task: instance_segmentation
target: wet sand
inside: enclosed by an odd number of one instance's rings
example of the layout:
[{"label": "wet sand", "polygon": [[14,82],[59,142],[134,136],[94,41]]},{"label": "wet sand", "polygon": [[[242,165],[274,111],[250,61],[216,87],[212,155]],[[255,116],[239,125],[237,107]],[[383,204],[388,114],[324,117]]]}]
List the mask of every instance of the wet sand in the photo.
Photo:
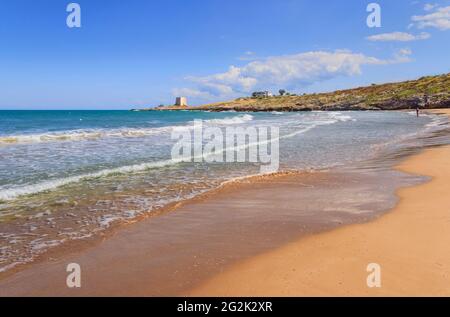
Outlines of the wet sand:
[{"label": "wet sand", "polygon": [[[17,273],[0,280],[0,295],[45,295],[142,295],[147,296],[164,295],[180,295],[223,271],[227,267],[251,257],[280,247],[291,241],[310,234],[332,229],[345,224],[369,221],[383,212],[388,204],[395,205],[393,178],[398,181],[399,175],[394,175],[389,171],[347,171],[341,172],[306,173],[256,179],[247,182],[233,183],[205,197],[187,202],[172,212],[146,219],[115,231],[114,235],[87,248],[67,245],[66,249],[50,255],[38,263],[33,263]],[[82,289],[68,289],[65,283],[67,274],[65,269],[68,263],[79,263],[82,269]],[[386,183],[393,184],[381,191],[375,190]],[[402,182],[412,182],[411,177],[401,176]]]},{"label": "wet sand", "polygon": [[[426,150],[399,165],[398,169],[410,173],[431,176],[433,181],[421,185],[399,190],[400,202],[391,212],[370,223],[342,227],[333,231],[303,238],[279,249],[256,257],[234,266],[200,286],[186,293],[187,295],[266,296],[328,296],[332,295],[355,296],[450,296],[450,170],[450,146]],[[381,288],[368,288],[366,281],[369,274],[366,270],[369,263],[378,263],[381,267]]]},{"label": "wet sand", "polygon": [[[447,245],[450,240],[450,219],[440,207],[450,206],[448,201],[442,202],[450,188],[446,183],[450,170],[445,170],[450,148],[432,149],[410,159],[400,169],[410,172],[433,176],[439,171],[439,176],[430,183],[399,191],[400,203],[389,215],[383,215],[398,202],[394,193],[399,186],[411,185],[425,180],[420,176],[414,176],[393,171],[382,164],[358,169],[333,170],[326,172],[296,174],[256,179],[230,184],[210,194],[181,204],[176,210],[143,220],[115,231],[112,236],[83,247],[71,244],[12,274],[0,277],[0,296],[85,296],[253,295],[368,295],[415,294],[413,285],[424,286],[420,295],[448,294],[444,286],[449,284]],[[379,261],[383,269],[383,287],[380,291],[365,289],[367,263]],[[66,266],[70,263],[79,263],[82,271],[82,288],[69,290],[66,285]],[[438,186],[422,191],[437,182]]]}]

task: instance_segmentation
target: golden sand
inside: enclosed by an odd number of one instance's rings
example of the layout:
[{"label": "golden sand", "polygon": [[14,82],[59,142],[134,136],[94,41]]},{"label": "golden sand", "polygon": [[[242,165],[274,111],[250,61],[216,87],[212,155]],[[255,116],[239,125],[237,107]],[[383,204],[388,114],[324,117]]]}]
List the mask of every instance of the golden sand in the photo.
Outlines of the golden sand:
[{"label": "golden sand", "polygon": [[[428,150],[405,161],[397,169],[410,173],[431,176],[433,181],[417,186],[398,190],[400,202],[391,212],[370,223],[342,227],[330,232],[314,235],[289,244],[279,249],[250,259],[234,266],[191,291],[186,295],[265,296],[326,296],[337,295],[348,296],[450,296],[450,146]],[[369,288],[366,281],[368,276],[367,267],[369,263],[378,263],[381,269],[381,287]]]}]

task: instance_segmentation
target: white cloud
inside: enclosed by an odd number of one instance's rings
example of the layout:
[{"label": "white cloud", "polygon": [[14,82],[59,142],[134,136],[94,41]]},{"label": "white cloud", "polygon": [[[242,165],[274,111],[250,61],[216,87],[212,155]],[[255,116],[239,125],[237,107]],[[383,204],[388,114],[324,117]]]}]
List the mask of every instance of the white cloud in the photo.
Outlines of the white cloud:
[{"label": "white cloud", "polygon": [[[423,29],[429,27],[436,28],[440,30],[450,30],[450,6],[446,7],[438,8],[433,12],[425,15],[420,15],[414,16],[410,19],[413,21],[413,25],[420,29]],[[432,10],[434,9],[429,9]]]},{"label": "white cloud", "polygon": [[362,74],[362,65],[383,65],[410,62],[411,51],[404,49],[396,53],[392,59],[384,60],[345,50],[340,50],[332,52],[322,51],[315,51],[290,55],[276,56],[250,62],[241,67],[231,66],[226,72],[200,77],[190,77],[186,79],[197,86],[190,95],[185,91],[185,95],[193,97],[197,96],[206,97],[212,96],[224,98],[237,96],[258,89],[268,89],[274,87],[297,87],[301,85],[306,85],[340,76],[350,76]]},{"label": "white cloud", "polygon": [[172,95],[177,97],[182,96],[186,96],[194,98],[203,99],[209,99],[213,97],[212,95],[206,92],[197,89],[189,88],[176,88],[172,90]]},{"label": "white cloud", "polygon": [[394,54],[394,59],[388,62],[393,63],[407,63],[412,61],[413,60],[409,57],[412,55],[412,51],[410,49],[404,48],[405,49],[401,49]]},{"label": "white cloud", "polygon": [[428,3],[424,5],[424,10],[427,11],[431,11],[438,6],[438,5],[434,3],[432,4]]},{"label": "white cloud", "polygon": [[257,84],[257,79],[253,77],[245,75],[245,68],[241,68],[233,66],[230,66],[227,72],[212,75],[203,77],[187,77],[188,80],[197,84],[202,87],[202,91],[205,91],[211,94],[220,96],[225,95],[232,95],[236,87],[238,91],[248,91]]},{"label": "white cloud", "polygon": [[256,54],[254,52],[250,51],[246,51],[243,55],[243,56],[238,57],[238,60],[245,61],[249,61],[257,59]]},{"label": "white cloud", "polygon": [[424,40],[430,38],[431,36],[429,33],[423,32],[417,35],[412,34],[403,32],[393,32],[391,33],[387,33],[379,34],[367,37],[368,41],[395,41],[406,42],[411,41]]}]

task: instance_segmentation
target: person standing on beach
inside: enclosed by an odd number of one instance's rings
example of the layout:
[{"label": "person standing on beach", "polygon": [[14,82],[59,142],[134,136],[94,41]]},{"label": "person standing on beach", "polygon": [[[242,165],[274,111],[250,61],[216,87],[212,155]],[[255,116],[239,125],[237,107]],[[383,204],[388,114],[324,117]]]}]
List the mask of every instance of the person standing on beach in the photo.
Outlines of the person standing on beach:
[{"label": "person standing on beach", "polygon": [[416,114],[418,118],[419,116],[420,111],[419,107],[416,107]]}]

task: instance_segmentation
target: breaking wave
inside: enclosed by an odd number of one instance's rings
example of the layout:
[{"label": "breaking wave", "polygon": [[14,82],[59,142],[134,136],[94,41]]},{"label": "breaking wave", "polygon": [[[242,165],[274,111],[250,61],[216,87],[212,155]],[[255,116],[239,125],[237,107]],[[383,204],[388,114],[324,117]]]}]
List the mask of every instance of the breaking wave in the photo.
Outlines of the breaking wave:
[{"label": "breaking wave", "polygon": [[208,124],[227,125],[242,124],[253,120],[254,118],[252,115],[248,114],[242,114],[244,115],[240,115],[232,117],[227,117],[222,119],[218,119],[204,120],[205,123]]},{"label": "breaking wave", "polygon": [[[29,195],[56,189],[69,184],[96,178],[109,176],[115,174],[122,174],[139,172],[147,170],[160,168],[181,163],[184,161],[181,159],[169,159],[165,160],[144,163],[106,169],[95,172],[61,178],[23,186],[14,188],[8,188],[0,191],[0,201],[6,201],[15,199],[21,196]],[[353,120],[350,116],[336,112],[330,113],[324,118],[320,118],[307,122],[300,122],[295,126],[297,130],[287,134],[279,136],[277,140],[285,139],[294,137],[298,135],[303,134],[319,126],[328,125],[339,122],[343,122]],[[221,119],[205,120],[205,122],[226,125],[243,123],[253,120],[253,116],[247,114],[234,117]],[[267,140],[250,144],[245,144],[245,148],[269,143],[275,140]],[[156,128],[160,132],[164,130],[166,132],[173,128],[173,127]],[[185,126],[178,126],[184,128],[189,128],[190,124]],[[227,149],[223,149],[225,152]],[[204,158],[203,154],[201,157]]]},{"label": "breaking wave", "polygon": [[[90,130],[75,130],[63,132],[18,135],[0,136],[0,145],[8,145],[24,143],[39,143],[46,142],[69,141],[96,140],[97,139],[111,137],[122,137],[126,138],[143,137],[162,134],[165,133],[170,133],[172,128],[182,128],[187,126],[164,126],[166,127],[146,128],[128,128],[105,130],[106,129]],[[253,116],[247,114],[219,119],[204,120],[205,125],[206,124],[227,125],[242,124],[253,120]]]},{"label": "breaking wave", "polygon": [[113,129],[109,130],[75,130],[64,132],[47,133],[24,135],[20,135],[0,136],[0,145],[23,143],[38,143],[45,142],[68,141],[72,141],[93,140],[108,137],[141,137],[159,134],[169,132],[172,127],[161,127],[157,128],[145,128],[141,129],[135,128]]}]

